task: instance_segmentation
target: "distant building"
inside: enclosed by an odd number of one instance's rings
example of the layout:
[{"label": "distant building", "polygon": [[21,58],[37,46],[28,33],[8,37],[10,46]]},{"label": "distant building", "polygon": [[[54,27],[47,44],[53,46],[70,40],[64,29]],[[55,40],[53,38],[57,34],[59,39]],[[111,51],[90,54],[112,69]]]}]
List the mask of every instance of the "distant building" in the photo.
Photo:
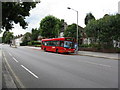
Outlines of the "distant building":
[{"label": "distant building", "polygon": [[113,46],[116,47],[120,48],[120,42],[118,42],[114,40],[113,41]]},{"label": "distant building", "polygon": [[43,37],[39,35],[37,41],[40,42],[42,42],[40,41],[44,38]]},{"label": "distant building", "polygon": [[64,31],[66,30],[67,26],[68,26],[66,22],[65,23],[63,19],[62,22],[62,28],[61,28],[59,37],[63,37],[64,35]]},{"label": "distant building", "polygon": [[12,41],[12,45],[19,46],[21,45],[19,44],[23,42],[22,41],[23,35],[19,35],[15,37]]}]

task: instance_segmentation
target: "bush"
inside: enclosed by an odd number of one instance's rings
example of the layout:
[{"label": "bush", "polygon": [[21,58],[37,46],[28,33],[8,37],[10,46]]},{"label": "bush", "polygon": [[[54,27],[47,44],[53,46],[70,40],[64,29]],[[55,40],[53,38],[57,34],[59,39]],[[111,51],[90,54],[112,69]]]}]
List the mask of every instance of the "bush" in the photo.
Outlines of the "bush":
[{"label": "bush", "polygon": [[20,42],[20,46],[26,46],[28,42],[22,42],[21,44]]},{"label": "bush", "polygon": [[27,45],[31,46],[32,44],[32,42],[28,42]]},{"label": "bush", "polygon": [[30,41],[28,42],[24,42],[19,45],[22,46],[26,46],[27,45],[32,46],[36,46],[39,45],[37,46],[41,45],[41,42],[35,41]]},{"label": "bush", "polygon": [[35,45],[35,47],[41,47],[41,45]]},{"label": "bush", "polygon": [[81,44],[80,47],[86,48],[90,47],[90,44]]},{"label": "bush", "polygon": [[100,49],[102,47],[98,44],[84,44],[80,45],[80,47],[87,48],[93,48]]},{"label": "bush", "polygon": [[120,48],[116,48],[118,54],[119,52],[120,54]]},{"label": "bush", "polygon": [[32,46],[41,45],[41,43],[37,41],[31,41],[27,43],[27,45]]}]

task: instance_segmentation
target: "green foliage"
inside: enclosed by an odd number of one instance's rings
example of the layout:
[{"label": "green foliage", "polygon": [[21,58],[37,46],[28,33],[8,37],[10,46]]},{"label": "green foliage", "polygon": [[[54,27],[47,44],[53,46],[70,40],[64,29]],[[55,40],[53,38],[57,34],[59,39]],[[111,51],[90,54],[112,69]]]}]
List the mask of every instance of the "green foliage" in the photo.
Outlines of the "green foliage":
[{"label": "green foliage", "polygon": [[51,38],[58,37],[60,28],[60,20],[53,16],[49,15],[50,16],[47,16],[41,20],[40,27],[40,32],[41,36],[45,37],[46,38]]},{"label": "green foliage", "polygon": [[23,43],[20,45],[28,45],[28,42],[31,41],[31,33],[27,32],[28,33],[25,33],[22,39]]},{"label": "green foliage", "polygon": [[31,46],[32,44],[32,42],[28,42],[27,45]]},{"label": "green foliage", "polygon": [[29,41],[27,44],[27,45],[32,46],[40,46],[41,44],[41,42],[35,41]]},{"label": "green foliage", "polygon": [[98,44],[81,44],[80,47],[85,48],[92,48],[101,49],[101,46]]},{"label": "green foliage", "polygon": [[3,33],[2,42],[5,43],[9,43],[7,44],[11,43],[11,39],[12,40],[14,36],[13,37],[13,32],[6,31]]},{"label": "green foliage", "polygon": [[80,47],[87,48],[91,46],[88,44],[81,44]]},{"label": "green foliage", "polygon": [[35,47],[41,47],[41,45],[35,45]]},{"label": "green foliage", "polygon": [[120,53],[120,48],[116,48],[117,52]]},{"label": "green foliage", "polygon": [[38,30],[37,29],[37,28],[33,29],[32,28],[31,39],[31,40],[36,41],[37,40],[39,35],[40,35],[40,31]]},{"label": "green foliage", "polygon": [[76,38],[77,25],[75,24],[71,24],[70,26],[69,24],[64,33],[64,37],[71,37]]},{"label": "green foliage", "polygon": [[117,15],[107,15],[102,18],[98,20],[93,20],[89,23],[86,25],[85,29],[86,33],[89,38],[93,38],[91,39],[94,40],[95,43],[97,43],[101,44],[101,47],[105,48],[109,48],[113,47],[113,40],[120,41],[120,14],[115,14]]},{"label": "green foliage", "polygon": [[36,7],[36,2],[20,2],[22,3],[14,2],[2,2],[2,28],[6,30],[7,31],[8,31],[13,28],[13,22],[16,24],[20,23],[19,24],[24,30],[28,24],[27,23],[25,20],[25,17],[30,15],[29,11],[34,8]]},{"label": "green foliage", "polygon": [[85,18],[85,25],[87,25],[91,20],[95,20],[95,17],[91,14],[93,13],[88,13]]},{"label": "green foliage", "polygon": [[[77,25],[73,23],[74,24],[68,25],[68,26],[64,32],[64,37],[69,37],[76,38],[77,34]],[[82,27],[78,26],[78,38],[79,42],[78,40],[79,44],[81,44],[80,38],[82,37],[83,29]]]},{"label": "green foliage", "polygon": [[[64,37],[71,37],[76,38],[77,30],[77,25],[73,23],[74,24],[68,25],[68,26],[64,32]],[[83,28],[79,26],[78,27],[78,37],[80,38],[81,37],[81,33],[83,30]]]}]

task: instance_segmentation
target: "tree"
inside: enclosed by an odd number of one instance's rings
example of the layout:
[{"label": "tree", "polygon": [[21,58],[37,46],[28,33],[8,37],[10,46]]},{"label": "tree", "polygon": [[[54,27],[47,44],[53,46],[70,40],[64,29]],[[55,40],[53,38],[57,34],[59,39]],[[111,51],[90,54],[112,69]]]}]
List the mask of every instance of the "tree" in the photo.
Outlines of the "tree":
[{"label": "tree", "polygon": [[100,34],[98,26],[98,20],[93,20],[95,19],[91,20],[91,22],[90,23],[86,25],[85,30],[85,31],[87,35],[90,39],[92,44],[96,43],[99,37],[99,32]]},{"label": "tree", "polygon": [[59,36],[60,24],[60,20],[57,18],[53,16],[49,15],[50,16],[47,16],[41,20],[40,25],[40,32],[41,36],[45,37],[46,38],[54,38]]},{"label": "tree", "polygon": [[95,17],[91,14],[93,13],[88,13],[85,18],[85,25],[87,25],[92,19],[95,20]]},{"label": "tree", "polygon": [[68,26],[64,32],[64,37],[71,37],[76,38],[76,32],[77,28],[76,24],[70,24],[72,25],[68,25]]},{"label": "tree", "polygon": [[116,15],[107,16],[99,20],[98,28],[99,26],[100,30],[101,34],[100,32],[100,38],[99,38],[101,42],[105,45],[106,45],[107,48],[109,44],[109,47],[112,47],[113,45],[113,40],[120,41],[120,14],[116,14]]},{"label": "tree", "polygon": [[90,37],[91,37],[97,40],[98,43],[102,45],[102,47],[107,48],[113,47],[113,40],[120,41],[120,14],[115,14],[117,15],[107,15],[102,18],[98,20],[93,20],[89,23],[87,24],[85,28],[87,36]]},{"label": "tree", "polygon": [[36,41],[37,40],[40,33],[39,29],[38,31],[37,28],[33,29],[32,27],[31,39],[31,40]]},{"label": "tree", "polygon": [[[77,25],[73,23],[74,24],[68,25],[68,26],[64,32],[64,37],[71,37],[76,39],[77,29]],[[78,33],[79,43],[81,43],[80,39],[81,39],[83,33],[81,32],[83,32],[83,28],[79,26],[78,29]]]},{"label": "tree", "polygon": [[9,45],[12,41],[10,40],[12,40],[14,36],[13,37],[13,32],[6,31],[3,33],[2,42],[4,43],[8,43]]},{"label": "tree", "polygon": [[30,40],[31,42],[31,33],[28,32],[24,34],[22,39],[23,43],[23,45],[27,45]]},{"label": "tree", "polygon": [[27,23],[25,20],[25,17],[30,15],[29,11],[34,8],[36,7],[36,2],[19,2],[21,3],[15,2],[2,2],[2,28],[6,30],[7,31],[8,31],[13,28],[13,24],[15,23],[16,24],[20,23],[19,24],[24,30],[28,24]]}]

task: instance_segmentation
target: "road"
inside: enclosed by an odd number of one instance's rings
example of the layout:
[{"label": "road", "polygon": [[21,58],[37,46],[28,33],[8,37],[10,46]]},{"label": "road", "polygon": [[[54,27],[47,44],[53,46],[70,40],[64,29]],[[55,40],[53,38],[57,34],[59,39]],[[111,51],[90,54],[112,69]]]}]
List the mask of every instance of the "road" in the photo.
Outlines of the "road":
[{"label": "road", "polygon": [[9,65],[10,68],[13,72],[17,79],[21,84],[21,86],[25,87],[26,88],[118,88],[118,60],[115,60],[100,58],[86,56],[74,55],[69,55],[53,53],[49,52],[45,52],[41,50],[37,50],[29,48],[24,47],[12,48],[7,45],[3,45],[2,48],[4,59]]}]

